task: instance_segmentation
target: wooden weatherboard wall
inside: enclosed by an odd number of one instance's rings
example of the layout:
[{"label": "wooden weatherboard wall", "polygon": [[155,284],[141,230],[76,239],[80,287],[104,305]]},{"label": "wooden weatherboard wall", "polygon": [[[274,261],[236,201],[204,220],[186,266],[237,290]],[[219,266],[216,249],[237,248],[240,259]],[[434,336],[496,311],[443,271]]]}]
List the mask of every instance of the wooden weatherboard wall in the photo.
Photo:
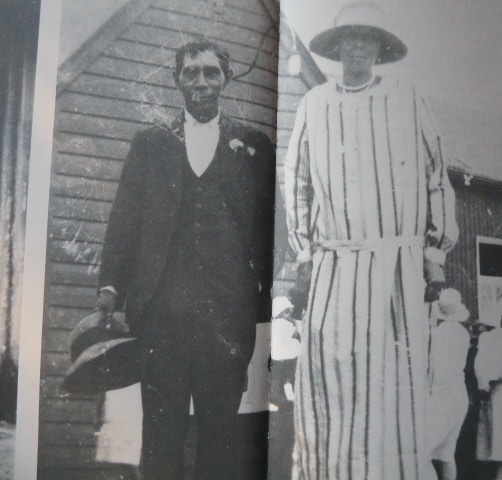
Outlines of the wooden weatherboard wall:
[{"label": "wooden weatherboard wall", "polygon": [[[309,90],[318,84],[326,81],[326,77],[315,64],[307,50],[300,40],[289,26],[287,20],[282,16],[281,25],[279,55],[278,103],[277,122],[277,178],[283,191],[284,180],[283,167],[288,144],[292,132],[297,109],[300,101]],[[274,282],[274,296],[287,295],[288,290],[292,287],[295,276],[295,266],[289,253],[283,268]],[[299,75],[292,75],[288,70],[288,60],[296,40],[296,48],[302,57],[302,67]]]},{"label": "wooden weatherboard wall", "polygon": [[263,0],[134,0],[87,42],[79,53],[61,68],[61,81],[57,101],[54,154],[52,172],[48,256],[46,279],[46,306],[44,318],[39,441],[39,477],[54,478],[64,469],[73,470],[68,477],[93,466],[95,449],[95,432],[99,416],[100,397],[70,396],[60,389],[60,383],[69,365],[69,333],[76,323],[94,309],[101,251],[109,214],[130,140],[135,132],[157,122],[170,121],[180,110],[182,102],[173,82],[171,69],[176,48],[202,34],[228,48],[236,76],[253,67],[248,74],[232,83],[223,95],[223,108],[233,116],[248,121],[275,139],[277,76],[277,5]]},{"label": "wooden weatherboard wall", "polygon": [[461,292],[464,302],[471,314],[471,319],[476,320],[478,316],[477,268],[476,263],[476,236],[484,236],[502,239],[502,182],[491,182],[475,178],[466,182],[464,175],[458,172],[450,172],[450,178],[456,194],[456,212],[460,235],[458,243],[447,258],[446,271],[448,283]]}]

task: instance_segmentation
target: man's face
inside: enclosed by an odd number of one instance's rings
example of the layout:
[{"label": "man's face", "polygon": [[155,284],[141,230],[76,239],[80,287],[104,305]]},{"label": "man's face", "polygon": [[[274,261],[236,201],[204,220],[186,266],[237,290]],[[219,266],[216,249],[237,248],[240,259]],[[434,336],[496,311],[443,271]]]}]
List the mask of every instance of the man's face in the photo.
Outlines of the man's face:
[{"label": "man's face", "polygon": [[230,78],[226,78],[220,64],[220,61],[213,51],[205,51],[190,57],[186,55],[183,66],[179,74],[175,74],[175,81],[178,88],[184,97],[187,110],[199,121],[209,121],[216,115],[219,107],[220,94],[230,80]]},{"label": "man's face", "polygon": [[377,33],[370,29],[361,27],[349,29],[345,32],[340,42],[339,50],[340,56],[340,60],[344,68],[349,70],[353,73],[361,74],[371,72],[372,68],[376,62],[379,55],[381,46],[380,39]]}]

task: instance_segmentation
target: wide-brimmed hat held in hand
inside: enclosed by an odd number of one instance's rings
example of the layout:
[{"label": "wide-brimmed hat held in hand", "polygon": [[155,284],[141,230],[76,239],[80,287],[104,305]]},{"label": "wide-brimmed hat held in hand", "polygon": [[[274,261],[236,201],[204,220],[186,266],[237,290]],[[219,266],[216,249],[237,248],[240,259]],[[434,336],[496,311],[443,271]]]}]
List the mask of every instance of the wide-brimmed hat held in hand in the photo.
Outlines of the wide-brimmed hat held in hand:
[{"label": "wide-brimmed hat held in hand", "polygon": [[62,385],[67,391],[77,394],[95,394],[126,387],[138,382],[140,377],[138,363],[138,340],[130,335],[128,326],[123,313],[115,312],[111,315],[106,315],[101,312],[96,312],[81,320],[74,329],[70,337],[70,357],[72,363],[65,377]]}]

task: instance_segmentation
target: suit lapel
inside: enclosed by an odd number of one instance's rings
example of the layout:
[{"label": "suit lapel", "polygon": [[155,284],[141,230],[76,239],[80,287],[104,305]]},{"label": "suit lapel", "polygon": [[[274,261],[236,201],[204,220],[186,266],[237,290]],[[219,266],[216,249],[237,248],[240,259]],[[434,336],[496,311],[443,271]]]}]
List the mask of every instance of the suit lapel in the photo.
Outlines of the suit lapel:
[{"label": "suit lapel", "polygon": [[219,153],[221,160],[223,181],[227,188],[238,188],[243,170],[246,165],[248,160],[245,148],[232,148],[232,142],[238,141],[243,143],[239,130],[234,122],[226,115],[222,113],[220,123],[220,139],[217,152]]},{"label": "suit lapel", "polygon": [[[230,177],[235,178],[235,174],[239,173],[241,168],[245,165],[244,152],[241,148],[236,152],[231,148],[230,143],[233,138],[238,138],[235,124],[223,111],[220,115],[220,138],[214,156],[219,158],[221,162],[224,178],[228,172]],[[183,110],[167,128],[169,132],[168,137],[164,146],[164,157],[170,176],[173,172],[173,168],[181,171],[184,162],[188,162],[184,128],[184,112]]]},{"label": "suit lapel", "polygon": [[168,169],[169,175],[175,174],[180,176],[181,174],[183,164],[187,156],[184,131],[184,112],[181,112],[171,124],[168,128],[168,134],[165,139],[163,155],[164,160]]},{"label": "suit lapel", "polygon": [[181,202],[183,175],[183,162],[186,156],[186,151],[183,132],[183,115],[179,115],[170,125],[164,125],[160,127],[160,132],[150,153],[152,157],[152,165],[156,165],[148,179],[148,191],[153,207],[145,217],[147,235],[144,248],[149,254],[144,256],[144,272],[149,272],[149,280],[141,283],[140,296],[146,298],[151,294],[150,289],[156,285],[163,271],[171,239],[176,227]]},{"label": "suit lapel", "polygon": [[[222,180],[222,187],[226,196],[231,203],[237,216],[241,214],[240,210],[243,197],[250,189],[248,170],[250,159],[245,148],[232,148],[231,143],[235,140],[244,143],[240,129],[223,111],[220,116],[220,139],[214,156],[220,159]],[[179,204],[183,187],[183,164],[188,161],[184,131],[184,111],[168,126],[167,131],[161,142],[160,153],[164,161],[168,180],[167,189],[167,201],[173,206]]]},{"label": "suit lapel", "polygon": [[[159,192],[162,196],[167,195],[166,200],[173,206],[178,205],[180,200],[183,186],[183,165],[186,160],[187,155],[186,150],[183,125],[184,121],[184,114],[182,111],[171,124],[165,127],[165,134],[161,138],[159,146],[159,155],[161,156],[165,169],[166,176],[157,180],[163,184],[162,190],[165,192]],[[165,182],[162,178],[167,178],[167,185]]]},{"label": "suit lapel", "polygon": [[[248,238],[247,233],[252,222],[253,218],[253,204],[254,194],[253,177],[251,167],[251,159],[247,151],[247,145],[245,145],[245,140],[242,136],[242,132],[238,125],[225,115],[222,114],[221,123],[221,129],[219,151],[221,155],[222,175],[222,189],[232,211],[235,219],[240,228],[244,238]],[[243,145],[235,149],[231,147],[233,141],[235,144],[242,143]]]}]

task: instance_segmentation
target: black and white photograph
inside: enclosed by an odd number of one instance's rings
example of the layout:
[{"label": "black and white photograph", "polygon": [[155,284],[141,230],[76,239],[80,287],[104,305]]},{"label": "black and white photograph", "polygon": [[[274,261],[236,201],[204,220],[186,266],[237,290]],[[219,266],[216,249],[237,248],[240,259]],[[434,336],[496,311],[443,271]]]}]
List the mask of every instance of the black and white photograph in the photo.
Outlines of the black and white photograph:
[{"label": "black and white photograph", "polygon": [[274,256],[275,172],[279,3],[265,0],[116,0],[107,2],[66,0],[62,2],[59,60],[50,192],[40,387],[40,410],[38,444],[38,479],[266,479],[271,298]]},{"label": "black and white photograph", "polygon": [[502,144],[501,35],[502,5],[497,2],[442,1],[398,2],[310,1],[288,0],[281,1],[277,169],[285,200],[290,249],[285,267],[273,289],[284,296],[272,322],[272,363],[269,478],[358,480],[363,479],[501,479],[499,390],[501,357],[500,242],[502,235]]},{"label": "black and white photograph", "polygon": [[39,1],[2,2],[0,45],[2,52],[0,204],[0,480],[420,480],[502,480],[502,32],[502,3],[496,0],[120,0],[42,0],[38,38]]},{"label": "black and white photograph", "polygon": [[29,159],[31,134],[40,4],[38,0],[9,1],[5,0],[0,3],[0,101],[2,106],[0,112],[0,293],[0,478],[9,480],[13,477],[19,357],[20,325],[20,314],[26,218],[26,199],[29,170]]}]

